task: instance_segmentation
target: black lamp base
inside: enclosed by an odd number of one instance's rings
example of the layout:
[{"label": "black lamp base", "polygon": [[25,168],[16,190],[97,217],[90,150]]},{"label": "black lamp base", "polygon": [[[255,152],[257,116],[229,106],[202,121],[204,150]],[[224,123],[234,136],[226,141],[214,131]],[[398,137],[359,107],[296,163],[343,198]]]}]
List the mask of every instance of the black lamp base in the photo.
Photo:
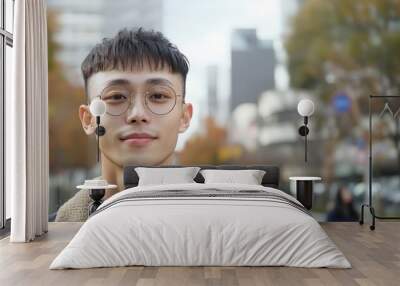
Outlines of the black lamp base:
[{"label": "black lamp base", "polygon": [[105,193],[105,189],[89,189],[89,193],[90,199],[91,197],[93,201],[89,206],[89,216],[96,211],[98,207],[102,204],[103,200],[101,199],[104,197]]},{"label": "black lamp base", "polygon": [[300,127],[298,131],[300,132],[298,133],[302,136],[305,136],[309,134],[309,130],[307,126],[304,125]]},{"label": "black lamp base", "polygon": [[309,180],[297,180],[296,183],[296,194],[297,200],[301,202],[304,206],[306,209],[311,210],[312,206],[313,192],[313,181]]}]

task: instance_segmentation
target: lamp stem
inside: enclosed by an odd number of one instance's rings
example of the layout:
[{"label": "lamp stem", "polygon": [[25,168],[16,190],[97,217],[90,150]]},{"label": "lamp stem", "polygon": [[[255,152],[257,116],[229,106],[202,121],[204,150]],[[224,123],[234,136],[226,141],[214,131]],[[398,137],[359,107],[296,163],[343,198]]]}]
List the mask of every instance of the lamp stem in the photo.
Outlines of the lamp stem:
[{"label": "lamp stem", "polygon": [[307,162],[307,133],[305,136],[305,162]]},{"label": "lamp stem", "polygon": [[97,162],[99,162],[99,135],[97,135]]},{"label": "lamp stem", "polygon": [[98,130],[97,135],[97,162],[99,162],[99,140],[100,134],[99,136],[100,131],[99,133],[100,116],[97,116],[96,118],[97,128],[97,132]]},{"label": "lamp stem", "polygon": [[304,119],[304,123],[306,128],[304,129],[306,129],[305,134],[305,162],[307,162],[307,135],[308,131],[307,133],[308,116],[305,116]]}]

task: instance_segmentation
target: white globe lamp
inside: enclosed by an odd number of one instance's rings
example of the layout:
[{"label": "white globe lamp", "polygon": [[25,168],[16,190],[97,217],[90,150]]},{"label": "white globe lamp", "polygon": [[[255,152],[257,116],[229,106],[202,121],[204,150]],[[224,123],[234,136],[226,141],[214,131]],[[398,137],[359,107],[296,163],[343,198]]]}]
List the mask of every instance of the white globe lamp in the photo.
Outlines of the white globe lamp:
[{"label": "white globe lamp", "polygon": [[314,112],[314,102],[308,99],[302,99],[298,104],[297,109],[299,114],[304,117],[308,117],[311,116]]},{"label": "white globe lamp", "polygon": [[314,104],[312,100],[308,99],[301,99],[297,106],[297,110],[300,115],[304,117],[304,125],[302,125],[299,129],[299,134],[304,137],[305,137],[305,162],[307,162],[307,136],[309,132],[309,130],[307,126],[308,122],[308,117],[310,117],[314,112]]},{"label": "white globe lamp", "polygon": [[94,99],[90,105],[90,111],[92,114],[93,115],[97,117],[97,116],[101,116],[105,114],[106,110],[106,104],[100,99]]}]

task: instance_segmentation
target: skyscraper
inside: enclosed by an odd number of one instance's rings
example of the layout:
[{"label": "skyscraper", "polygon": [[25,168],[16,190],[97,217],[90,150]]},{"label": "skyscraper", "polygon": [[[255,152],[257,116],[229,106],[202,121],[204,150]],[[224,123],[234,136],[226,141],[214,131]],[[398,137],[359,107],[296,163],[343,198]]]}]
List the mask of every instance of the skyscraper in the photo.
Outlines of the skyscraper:
[{"label": "skyscraper", "polygon": [[264,40],[260,40],[257,36],[255,29],[239,29],[234,31],[232,35],[231,46],[231,112],[242,103],[257,103],[258,98],[264,90],[275,89],[275,70],[276,60],[272,41]]}]

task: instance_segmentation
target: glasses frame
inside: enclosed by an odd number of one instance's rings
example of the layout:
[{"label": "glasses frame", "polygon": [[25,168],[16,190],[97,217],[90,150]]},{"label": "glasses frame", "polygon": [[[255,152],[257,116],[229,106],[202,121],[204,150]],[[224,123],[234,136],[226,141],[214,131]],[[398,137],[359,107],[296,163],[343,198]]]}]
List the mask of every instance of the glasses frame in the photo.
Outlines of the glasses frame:
[{"label": "glasses frame", "polygon": [[[149,92],[147,91],[144,93],[145,105],[148,110],[153,114],[160,116],[166,115],[170,113],[175,107],[177,102],[177,97],[182,96],[183,100],[182,99],[182,104],[185,104],[185,102],[184,98],[182,94],[177,94],[173,88],[168,86],[163,86],[172,90],[175,95],[175,99],[174,103],[172,107],[168,112],[164,113],[157,113],[152,110],[151,109],[148,105],[147,100],[147,95]],[[118,115],[113,114],[109,113],[106,109],[106,113],[111,116],[120,116],[127,112],[132,106],[133,102],[133,93],[132,91],[129,95],[129,104],[125,111]],[[108,88],[109,87],[105,87],[101,92],[101,93],[93,98],[92,101],[97,98],[100,98],[100,100],[104,100],[101,97],[101,96],[106,88]]]}]

